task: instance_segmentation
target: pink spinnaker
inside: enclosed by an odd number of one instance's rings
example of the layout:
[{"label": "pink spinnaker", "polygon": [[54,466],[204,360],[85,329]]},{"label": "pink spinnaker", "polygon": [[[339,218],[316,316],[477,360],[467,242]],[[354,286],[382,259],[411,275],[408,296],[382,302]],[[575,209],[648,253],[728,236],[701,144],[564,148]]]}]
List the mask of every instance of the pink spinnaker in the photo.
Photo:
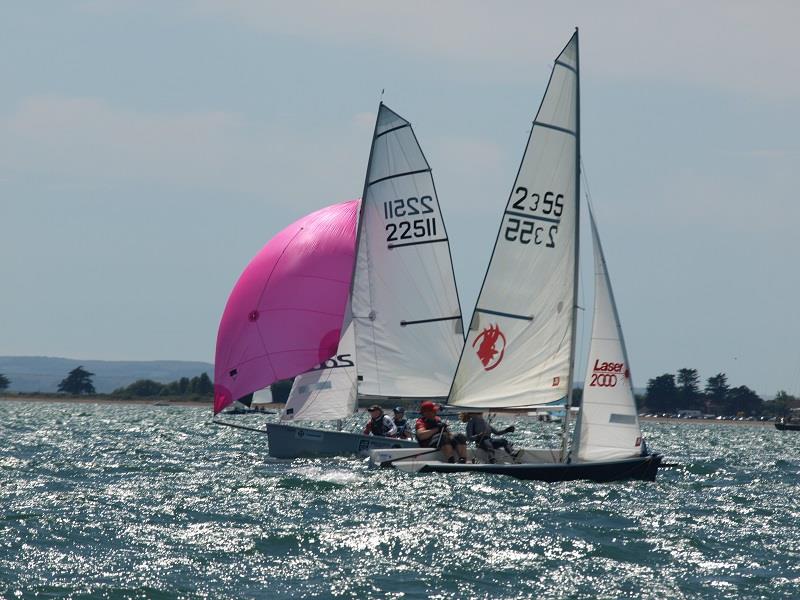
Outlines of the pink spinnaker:
[{"label": "pink spinnaker", "polygon": [[269,241],[247,266],[235,285],[227,302],[218,331],[215,360],[214,407],[215,414],[235,400],[280,380],[295,376],[328,359],[336,353],[351,283],[355,256],[355,241],[360,199],[327,207],[306,216],[284,229]]}]

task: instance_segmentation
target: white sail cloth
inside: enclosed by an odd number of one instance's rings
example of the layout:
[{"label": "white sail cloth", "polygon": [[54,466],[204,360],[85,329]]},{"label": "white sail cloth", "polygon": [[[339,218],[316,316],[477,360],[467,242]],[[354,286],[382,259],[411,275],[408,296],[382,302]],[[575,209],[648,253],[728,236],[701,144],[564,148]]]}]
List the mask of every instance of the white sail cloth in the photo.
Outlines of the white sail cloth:
[{"label": "white sail cloth", "polygon": [[447,236],[430,170],[409,122],[381,104],[379,109],[368,167],[359,225],[357,257],[351,298],[355,332],[359,395],[416,397],[446,396],[463,342],[460,307],[456,290]]},{"label": "white sail cloth", "polygon": [[505,210],[493,253],[471,322],[449,399],[451,405],[479,408],[530,407],[558,402],[567,395],[573,351],[573,339],[578,217],[577,176],[578,78],[577,34],[570,41],[556,60],[546,92],[534,122],[521,165]]},{"label": "white sail cloth", "polygon": [[357,407],[357,394],[354,339],[353,325],[351,321],[345,328],[339,344],[337,354],[323,363],[295,378],[284,410],[281,418],[285,420],[303,419],[308,420],[331,420],[344,419],[352,415]]},{"label": "white sail cloth", "polygon": [[572,456],[580,461],[591,461],[627,458],[641,454],[642,436],[636,409],[629,363],[603,251],[593,214],[590,210],[595,262],[595,292],[592,334],[581,407],[575,430]]}]

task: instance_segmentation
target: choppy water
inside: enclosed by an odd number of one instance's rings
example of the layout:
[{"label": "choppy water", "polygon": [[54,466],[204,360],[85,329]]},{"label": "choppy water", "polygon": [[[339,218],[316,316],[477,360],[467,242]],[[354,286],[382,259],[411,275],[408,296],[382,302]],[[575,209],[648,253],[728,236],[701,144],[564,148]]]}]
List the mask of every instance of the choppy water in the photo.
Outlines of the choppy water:
[{"label": "choppy water", "polygon": [[[0,598],[323,598],[327,597],[482,598],[799,598],[800,590],[800,435],[768,428],[645,424],[649,445],[685,468],[665,470],[656,483],[636,482],[611,484],[522,482],[498,476],[407,475],[391,471],[371,471],[358,459],[280,461],[268,458],[266,436],[209,425],[209,412],[202,408],[0,403]],[[555,426],[529,423],[514,438],[533,442],[555,437]],[[245,416],[252,425],[264,417]]]}]

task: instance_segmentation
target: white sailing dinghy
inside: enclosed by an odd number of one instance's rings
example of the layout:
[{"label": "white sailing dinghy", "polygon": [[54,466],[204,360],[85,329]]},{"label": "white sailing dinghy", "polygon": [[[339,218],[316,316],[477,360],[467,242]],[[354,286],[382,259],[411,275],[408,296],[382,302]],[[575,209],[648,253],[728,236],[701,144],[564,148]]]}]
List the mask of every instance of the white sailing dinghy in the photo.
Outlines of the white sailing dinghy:
[{"label": "white sailing dinghy", "polygon": [[662,456],[646,453],[636,411],[627,357],[597,228],[591,215],[595,254],[595,309],[586,383],[571,449],[568,438],[574,364],[577,299],[579,224],[579,161],[580,151],[578,30],[555,61],[544,98],[534,121],[519,171],[503,214],[501,225],[449,396],[449,404],[470,411],[527,410],[566,401],[561,448],[525,449],[512,457],[496,451],[497,464],[490,464],[482,450],[470,450],[471,463],[450,465],[438,449],[378,450],[370,452],[371,464],[409,471],[474,472],[505,474],[520,478],[553,481],[584,479],[603,481],[626,479],[654,479]]},{"label": "white sailing dinghy", "polygon": [[[357,232],[356,257],[350,297],[350,307],[336,356],[296,378],[282,420],[341,420],[354,413],[358,399],[396,402],[409,399],[445,399],[464,343],[462,320],[446,230],[429,166],[409,122],[381,103],[378,111],[367,170]],[[418,447],[414,441],[292,425],[284,422],[267,424],[270,455],[277,457],[362,454],[376,448]]]}]

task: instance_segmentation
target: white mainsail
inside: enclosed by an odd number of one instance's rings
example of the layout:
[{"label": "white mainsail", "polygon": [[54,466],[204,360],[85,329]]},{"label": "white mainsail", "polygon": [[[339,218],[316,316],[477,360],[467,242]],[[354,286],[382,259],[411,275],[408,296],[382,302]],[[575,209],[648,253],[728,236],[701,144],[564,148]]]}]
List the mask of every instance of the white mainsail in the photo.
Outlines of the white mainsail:
[{"label": "white mainsail", "polygon": [[451,260],[448,240],[429,165],[408,122],[381,103],[376,122],[360,215],[357,254],[351,298],[355,332],[359,394],[377,396],[446,396],[463,343],[461,315]]},{"label": "white mainsail", "polygon": [[595,266],[595,292],[592,334],[581,407],[575,429],[572,456],[580,461],[609,460],[636,456],[641,453],[642,435],[637,414],[628,358],[606,263],[594,216],[590,208],[589,212],[593,239]]},{"label": "white mainsail", "polygon": [[574,341],[574,321],[577,265],[579,204],[578,199],[578,41],[576,32],[556,60],[547,89],[535,119],[521,165],[505,210],[493,253],[471,322],[448,402],[454,405],[481,408],[530,407],[555,403],[565,398],[571,385]]},{"label": "white mainsail", "polygon": [[303,419],[308,420],[332,420],[345,419],[355,412],[357,405],[357,394],[354,333],[351,320],[345,327],[339,343],[337,354],[311,370],[296,377],[294,381],[284,410],[281,418],[285,420]]}]

